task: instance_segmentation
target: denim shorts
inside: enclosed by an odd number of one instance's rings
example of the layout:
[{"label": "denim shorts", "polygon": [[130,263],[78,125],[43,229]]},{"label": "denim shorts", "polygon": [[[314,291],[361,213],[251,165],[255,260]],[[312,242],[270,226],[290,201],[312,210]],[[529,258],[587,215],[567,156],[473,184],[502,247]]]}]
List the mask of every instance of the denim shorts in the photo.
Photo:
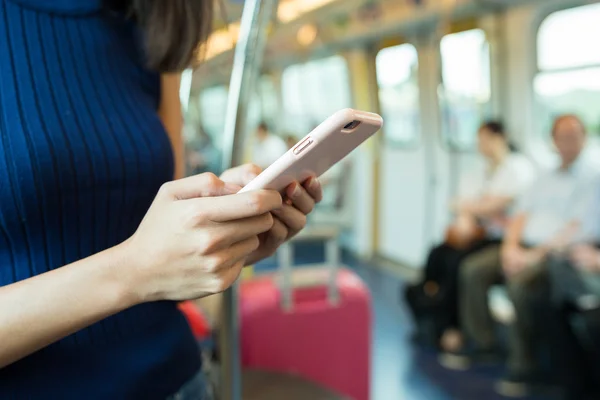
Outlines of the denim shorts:
[{"label": "denim shorts", "polygon": [[212,400],[212,395],[209,393],[207,381],[207,377],[203,371],[200,371],[182,386],[179,391],[172,395],[167,398],[167,400]]}]

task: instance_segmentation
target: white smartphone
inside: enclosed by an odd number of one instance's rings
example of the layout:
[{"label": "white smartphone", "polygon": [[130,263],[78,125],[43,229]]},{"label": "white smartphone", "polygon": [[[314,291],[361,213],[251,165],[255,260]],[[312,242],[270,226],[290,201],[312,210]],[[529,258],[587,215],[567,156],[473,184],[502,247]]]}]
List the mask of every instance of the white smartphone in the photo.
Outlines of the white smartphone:
[{"label": "white smartphone", "polygon": [[269,189],[283,192],[288,185],[295,181],[302,182],[312,176],[319,177],[383,127],[383,118],[377,114],[350,109],[344,109],[335,113],[323,122],[259,175],[244,187],[241,192],[264,189]]}]

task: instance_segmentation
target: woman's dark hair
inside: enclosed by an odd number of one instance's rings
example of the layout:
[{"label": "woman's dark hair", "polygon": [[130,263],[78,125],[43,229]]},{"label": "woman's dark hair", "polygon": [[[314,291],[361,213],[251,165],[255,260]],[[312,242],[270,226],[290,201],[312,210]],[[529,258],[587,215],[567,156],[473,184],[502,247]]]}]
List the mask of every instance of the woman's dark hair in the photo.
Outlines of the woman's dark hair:
[{"label": "woman's dark hair", "polygon": [[127,17],[133,18],[143,31],[147,65],[151,68],[160,72],[179,72],[190,66],[196,61],[201,44],[206,41],[212,30],[212,26],[214,7],[214,0],[104,0],[106,5],[109,9],[125,13]]},{"label": "woman's dark hair", "polygon": [[497,136],[502,136],[500,137],[506,138],[506,134],[505,130],[504,125],[502,122],[495,120],[491,120],[483,123],[480,127],[480,131],[485,130]]},{"label": "woman's dark hair", "polygon": [[256,129],[260,131],[269,132],[269,128],[268,124],[264,121],[261,121],[257,127]]},{"label": "woman's dark hair", "polygon": [[504,124],[500,121],[496,120],[490,120],[485,122],[480,126],[479,130],[485,130],[494,135],[502,138],[506,141],[510,151],[514,152],[518,151],[516,146],[510,141],[507,135]]}]

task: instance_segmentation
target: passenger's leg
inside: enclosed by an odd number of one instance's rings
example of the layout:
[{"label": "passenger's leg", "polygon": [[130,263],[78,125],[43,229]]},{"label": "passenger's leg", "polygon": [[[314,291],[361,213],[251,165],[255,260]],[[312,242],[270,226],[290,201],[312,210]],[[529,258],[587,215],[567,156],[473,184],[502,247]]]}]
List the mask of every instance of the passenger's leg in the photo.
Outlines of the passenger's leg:
[{"label": "passenger's leg", "polygon": [[589,363],[579,337],[575,334],[572,323],[573,309],[565,304],[563,307],[553,307],[550,311],[547,325],[546,326],[549,343],[552,364],[557,382],[565,389],[565,399],[571,400],[584,399],[586,394],[588,383],[592,381],[593,374]]},{"label": "passenger's leg", "polygon": [[445,261],[448,277],[448,286],[447,291],[448,303],[446,311],[448,321],[447,326],[440,340],[440,345],[443,351],[454,352],[459,351],[464,345],[464,336],[460,329],[459,314],[459,272],[462,261],[471,255],[481,251],[487,247],[491,246],[498,245],[498,241],[492,241],[487,239],[474,243],[471,247],[459,252],[453,254],[449,254]]},{"label": "passenger's leg", "polygon": [[510,371],[519,372],[530,372],[535,368],[533,349],[535,327],[539,321],[534,310],[536,302],[549,302],[548,274],[544,264],[540,264],[528,268],[507,280],[507,288],[509,296],[514,306],[516,317],[515,321],[509,326],[509,348],[508,367]]},{"label": "passenger's leg", "polygon": [[550,265],[551,279],[553,290],[553,306],[547,319],[545,334],[551,342],[549,346],[551,351],[553,369],[556,375],[556,379],[566,390],[566,399],[583,399],[588,388],[593,388],[598,381],[597,370],[599,359],[597,350],[600,344],[597,339],[600,332],[600,311],[594,308],[582,310],[579,304],[575,306],[581,297],[590,294],[583,282],[582,277],[569,262],[555,262]]},{"label": "passenger's leg", "polygon": [[[593,315],[594,311],[583,312],[572,305],[585,291],[581,276],[568,261],[561,260],[554,260],[548,264],[550,292],[552,296],[548,304],[538,303],[534,313],[543,317],[543,321],[538,330],[542,337],[547,341],[554,381],[565,389],[566,393],[565,399],[584,399],[588,384],[597,380],[594,376],[594,365],[592,353],[594,348],[593,343],[584,339],[596,337],[598,331],[585,322],[593,321],[594,318],[589,319],[585,317]],[[585,332],[592,333],[589,335],[578,335]],[[581,330],[582,326],[591,330]]]},{"label": "passenger's leg", "polygon": [[412,340],[418,343],[423,343],[437,345],[442,330],[445,329],[445,321],[439,321],[441,314],[438,309],[444,306],[444,302],[439,300],[439,296],[441,295],[445,268],[445,259],[452,258],[456,250],[444,244],[432,248],[428,256],[427,262],[424,268],[424,279],[417,284],[400,288],[403,292],[403,296],[407,303],[412,314],[416,327]]},{"label": "passenger's leg", "polygon": [[580,362],[580,368],[586,368],[586,373],[581,375],[581,382],[585,388],[591,390],[592,398],[596,399],[600,398],[600,308],[594,308],[586,311],[581,311],[580,317],[581,319],[581,334],[577,335],[578,343],[577,348],[579,352],[576,357],[583,362]]},{"label": "passenger's leg", "polygon": [[449,267],[459,255],[461,251],[444,244],[432,249],[429,254],[425,268],[423,281],[415,285],[403,288],[405,298],[413,315],[417,328],[413,339],[419,343],[425,343],[437,346],[443,331],[453,323],[455,312],[455,296],[456,289],[452,288],[452,282],[448,282]]},{"label": "passenger's leg", "polygon": [[538,383],[540,379],[535,356],[536,334],[541,333],[545,330],[547,318],[541,310],[551,307],[549,284],[547,271],[544,265],[540,264],[529,268],[510,278],[507,282],[507,289],[515,310],[516,317],[514,322],[509,327],[509,351],[507,363],[507,374],[496,387],[499,392],[505,396],[518,397],[526,395],[528,383]]},{"label": "passenger's leg", "polygon": [[484,349],[489,349],[495,347],[496,343],[493,321],[490,314],[488,303],[488,292],[491,286],[502,280],[500,254],[500,245],[495,245],[484,249],[466,258],[461,264],[459,272],[459,314],[462,328],[469,339],[473,340],[476,347]]},{"label": "passenger's leg", "polygon": [[439,258],[440,275],[439,280],[439,288],[444,294],[443,298],[437,311],[437,318],[439,322],[441,330],[439,338],[439,346],[444,351],[457,350],[462,347],[462,333],[457,329],[458,325],[458,268],[462,258],[464,257],[465,250],[455,249],[449,246],[445,246],[446,250]]},{"label": "passenger's leg", "polygon": [[498,355],[494,330],[494,324],[491,318],[488,306],[488,291],[493,284],[501,280],[500,248],[497,244],[486,248],[469,256],[461,263],[459,271],[459,310],[460,324],[468,339],[472,340],[475,346],[472,350],[464,348],[459,351],[444,353],[439,360],[445,366],[452,369],[465,369],[469,367],[472,359],[480,360],[496,359]]}]

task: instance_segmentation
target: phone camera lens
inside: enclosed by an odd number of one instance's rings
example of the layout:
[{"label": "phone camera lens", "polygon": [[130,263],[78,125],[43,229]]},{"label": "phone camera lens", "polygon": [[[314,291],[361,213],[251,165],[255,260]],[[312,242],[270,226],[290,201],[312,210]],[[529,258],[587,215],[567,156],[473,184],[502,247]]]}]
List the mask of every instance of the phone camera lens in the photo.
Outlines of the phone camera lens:
[{"label": "phone camera lens", "polygon": [[344,130],[352,130],[356,128],[362,122],[355,120],[349,123],[344,126]]}]

